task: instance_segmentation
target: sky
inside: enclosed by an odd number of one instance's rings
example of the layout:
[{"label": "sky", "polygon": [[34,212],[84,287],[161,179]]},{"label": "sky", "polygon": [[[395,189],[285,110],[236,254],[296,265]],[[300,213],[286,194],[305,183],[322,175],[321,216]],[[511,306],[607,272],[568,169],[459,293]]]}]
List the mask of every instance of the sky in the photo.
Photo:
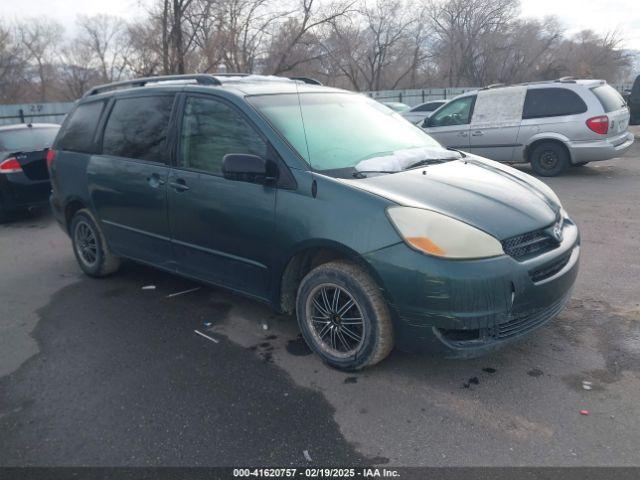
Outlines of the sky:
[{"label": "sky", "polygon": [[584,29],[591,29],[601,34],[605,34],[617,30],[623,40],[623,47],[640,50],[640,0],[521,0],[521,15],[528,17],[543,17],[547,15],[557,16],[569,34]]},{"label": "sky", "polygon": [[[523,16],[540,18],[550,14],[558,17],[568,33],[588,28],[602,34],[617,30],[624,40],[623,47],[640,50],[640,0],[521,0],[521,11]],[[140,13],[151,0],[0,0],[0,18],[6,20],[40,15],[45,13],[50,17],[70,26],[78,14],[90,15],[98,13],[106,13],[131,18]]]}]

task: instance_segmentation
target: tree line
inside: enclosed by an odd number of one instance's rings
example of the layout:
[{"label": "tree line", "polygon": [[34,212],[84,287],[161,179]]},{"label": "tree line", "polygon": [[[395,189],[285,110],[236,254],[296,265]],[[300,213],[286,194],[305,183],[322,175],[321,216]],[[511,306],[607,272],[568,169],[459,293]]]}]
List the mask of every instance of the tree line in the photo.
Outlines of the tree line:
[{"label": "tree line", "polygon": [[66,27],[47,17],[30,18],[12,23],[0,23],[0,103],[70,100],[77,98],[91,86],[139,76],[197,72],[247,72],[278,75],[315,77],[325,84],[360,91],[407,88],[475,86],[551,79],[569,75],[619,81],[629,67],[630,61],[617,34],[600,35],[588,29],[568,36],[557,18],[525,19],[519,17],[519,0],[155,0],[141,17],[130,20],[107,15],[79,16],[73,26]]}]

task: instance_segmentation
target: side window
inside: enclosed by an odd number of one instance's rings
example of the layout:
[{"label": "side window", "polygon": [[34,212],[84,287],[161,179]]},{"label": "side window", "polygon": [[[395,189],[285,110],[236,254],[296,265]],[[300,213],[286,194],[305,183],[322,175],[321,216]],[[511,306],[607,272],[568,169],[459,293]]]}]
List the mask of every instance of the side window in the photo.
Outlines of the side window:
[{"label": "side window", "polygon": [[444,126],[461,125],[469,124],[475,96],[468,96],[450,102],[446,106],[441,109],[429,119],[429,126],[432,127]]},{"label": "side window", "polygon": [[226,154],[235,153],[251,154],[265,157],[267,152],[267,144],[246,121],[240,113],[221,101],[199,97],[188,97],[185,107],[182,125],[179,165],[183,167],[195,169],[221,175],[223,158]]},{"label": "side window", "polygon": [[565,88],[542,88],[538,89],[529,89],[526,94],[523,112],[523,119],[527,119],[547,117],[571,115],[583,113],[587,111],[587,107],[583,100],[574,92]]},{"label": "side window", "polygon": [[129,98],[123,98],[116,100],[104,130],[102,154],[166,163],[168,161],[166,144],[167,130],[174,98],[174,95],[160,95]]},{"label": "side window", "polygon": [[59,149],[84,153],[88,153],[92,150],[94,134],[103,109],[105,104],[104,100],[95,102],[80,104],[71,114],[67,120],[64,129],[56,143],[56,148]]}]

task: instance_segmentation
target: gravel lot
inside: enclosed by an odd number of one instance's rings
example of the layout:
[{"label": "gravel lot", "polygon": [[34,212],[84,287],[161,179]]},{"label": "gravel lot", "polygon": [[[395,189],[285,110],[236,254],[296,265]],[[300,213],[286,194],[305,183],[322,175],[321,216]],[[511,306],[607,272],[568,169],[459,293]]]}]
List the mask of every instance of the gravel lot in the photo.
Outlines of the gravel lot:
[{"label": "gravel lot", "polygon": [[[521,342],[488,357],[467,361],[449,361],[394,352],[385,363],[354,376],[326,368],[300,341],[293,318],[276,316],[261,304],[209,287],[167,299],[167,295],[199,286],[194,283],[130,263],[119,275],[100,281],[81,276],[67,238],[47,213],[32,215],[0,227],[0,444],[0,465],[223,465],[386,464],[398,466],[491,465],[640,465],[640,184],[640,144],[624,158],[576,168],[565,176],[548,180],[580,227],[583,238],[581,271],[570,306],[551,324]],[[209,335],[215,342],[194,333],[196,329]],[[582,381],[592,382],[592,390],[584,390]],[[141,290],[144,285],[156,285],[156,290]]]}]

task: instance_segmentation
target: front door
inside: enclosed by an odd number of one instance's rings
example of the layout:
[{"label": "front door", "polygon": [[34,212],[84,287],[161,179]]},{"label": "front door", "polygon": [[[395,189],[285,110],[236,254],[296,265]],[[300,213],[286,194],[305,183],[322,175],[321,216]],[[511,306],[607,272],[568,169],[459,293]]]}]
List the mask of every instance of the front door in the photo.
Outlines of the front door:
[{"label": "front door", "polygon": [[433,137],[441,144],[445,147],[468,150],[469,144],[469,125],[475,99],[475,96],[467,96],[461,98],[455,99],[440,109],[426,120],[427,127],[425,129],[427,133]]},{"label": "front door", "polygon": [[169,171],[167,150],[167,132],[175,95],[160,95],[156,94],[119,98],[115,100],[104,129],[102,141],[102,155],[93,155],[87,169],[91,199],[110,247],[117,254],[167,268],[172,268],[173,260],[167,216],[167,204],[166,185]]},{"label": "front door", "polygon": [[275,188],[258,184],[227,180],[222,175],[222,163],[224,155],[234,153],[247,153],[267,158],[268,144],[256,131],[245,116],[231,104],[221,98],[194,95],[185,97],[176,166],[171,172],[168,181],[169,217],[178,270],[184,274],[227,287],[261,298],[266,298],[269,286],[270,243],[274,226]]}]

